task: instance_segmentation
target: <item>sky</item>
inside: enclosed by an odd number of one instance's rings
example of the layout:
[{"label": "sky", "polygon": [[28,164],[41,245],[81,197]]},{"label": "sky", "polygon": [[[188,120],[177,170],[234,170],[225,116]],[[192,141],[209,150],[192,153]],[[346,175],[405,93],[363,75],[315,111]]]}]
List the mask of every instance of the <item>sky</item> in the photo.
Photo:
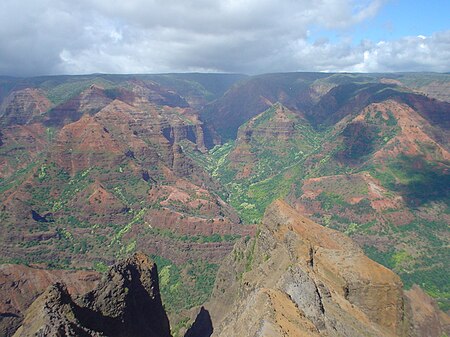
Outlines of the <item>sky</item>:
[{"label": "sky", "polygon": [[255,74],[275,72],[305,71],[342,72],[402,72],[417,71],[450,72],[450,1],[445,0],[197,0],[0,0],[0,75],[25,76],[68,74],[115,73],[219,72]]}]

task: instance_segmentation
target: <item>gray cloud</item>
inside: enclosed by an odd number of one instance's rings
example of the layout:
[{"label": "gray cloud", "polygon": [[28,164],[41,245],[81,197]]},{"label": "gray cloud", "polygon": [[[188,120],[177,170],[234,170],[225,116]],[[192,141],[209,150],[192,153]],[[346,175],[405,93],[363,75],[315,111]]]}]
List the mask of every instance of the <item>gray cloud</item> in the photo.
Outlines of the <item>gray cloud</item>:
[{"label": "gray cloud", "polygon": [[438,33],[429,37],[407,37],[390,42],[364,41],[356,46],[344,38],[333,42],[323,39],[311,43],[308,30],[315,28],[333,30],[343,32],[376,15],[385,0],[323,0],[319,1],[299,0],[134,0],[122,1],[100,0],[3,0],[0,5],[0,74],[23,75],[106,72],[111,73],[135,73],[191,71],[215,71],[257,73],[280,71],[410,71],[416,70],[447,71],[450,49],[450,31]]}]

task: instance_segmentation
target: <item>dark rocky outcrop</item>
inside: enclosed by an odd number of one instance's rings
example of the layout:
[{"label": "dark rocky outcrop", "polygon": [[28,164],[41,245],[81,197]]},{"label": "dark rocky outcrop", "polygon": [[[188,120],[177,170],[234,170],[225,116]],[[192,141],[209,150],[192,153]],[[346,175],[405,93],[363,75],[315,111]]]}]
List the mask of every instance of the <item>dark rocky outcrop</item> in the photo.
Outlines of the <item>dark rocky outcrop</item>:
[{"label": "dark rocky outcrop", "polygon": [[202,306],[193,324],[187,331],[183,337],[210,337],[213,332],[213,323],[210,315],[208,311]]},{"label": "dark rocky outcrop", "polygon": [[11,336],[21,324],[25,311],[39,295],[43,293],[50,285],[56,282],[64,282],[70,294],[73,296],[84,293],[93,289],[101,277],[97,272],[77,270],[51,270],[28,267],[23,265],[3,264],[0,267],[0,336]]},{"label": "dark rocky outcrop", "polygon": [[49,287],[29,308],[22,325],[15,333],[14,337],[35,336],[92,336],[129,337],[171,337],[169,321],[162,305],[159,289],[159,284],[156,265],[152,262],[143,253],[136,253],[135,255],[114,265],[99,284],[96,289],[80,297],[72,298],[63,283],[57,283]]}]

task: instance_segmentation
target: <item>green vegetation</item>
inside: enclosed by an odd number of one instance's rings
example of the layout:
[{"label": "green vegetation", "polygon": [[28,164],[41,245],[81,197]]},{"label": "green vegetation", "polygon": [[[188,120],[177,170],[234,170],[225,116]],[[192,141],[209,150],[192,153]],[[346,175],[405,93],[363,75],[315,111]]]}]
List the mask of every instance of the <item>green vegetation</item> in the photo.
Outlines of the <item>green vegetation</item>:
[{"label": "green vegetation", "polygon": [[[187,154],[219,181],[226,191],[216,191],[237,210],[244,223],[258,223],[261,219],[266,208],[273,200],[287,196],[293,186],[301,187],[301,179],[307,174],[303,168],[306,158],[320,152],[322,144],[331,137],[330,130],[316,131],[307,121],[278,104],[275,105],[241,126],[240,131],[250,127],[253,133],[249,142],[244,144],[230,141],[221,146],[216,146],[205,155],[199,152],[187,150]],[[283,118],[292,121],[293,125],[292,136],[276,138],[265,134],[265,130],[272,127],[277,128],[277,109],[283,109]],[[241,163],[229,158],[237,151],[246,151],[250,152]],[[244,169],[251,171],[248,175],[242,174]]]},{"label": "green vegetation", "polygon": [[393,249],[392,249],[385,251],[378,250],[378,249],[372,246],[364,246],[364,250],[367,256],[372,259],[387,267],[391,269],[393,269],[394,265],[393,262],[393,258],[392,258],[395,253]]},{"label": "green vegetation", "polygon": [[180,235],[172,231],[167,229],[153,228],[148,227],[145,230],[147,234],[151,235],[160,236],[176,240],[176,241],[187,242],[205,243],[214,242],[233,242],[240,238],[240,235],[233,235],[227,234],[222,236],[222,235],[215,233],[209,236],[203,235]]},{"label": "green vegetation", "polygon": [[334,193],[321,192],[317,198],[317,200],[321,202],[322,206],[322,209],[326,211],[331,210],[335,205],[342,206],[349,206],[349,204],[344,200],[342,196]]},{"label": "green vegetation", "polygon": [[30,173],[38,164],[37,162],[31,162],[26,166],[17,170],[13,175],[5,179],[1,179],[0,182],[0,193],[3,193],[10,189],[12,189],[22,184]]},{"label": "green vegetation", "polygon": [[450,184],[450,176],[447,172],[449,163],[438,164],[430,162],[419,156],[411,156],[401,155],[383,167],[372,167],[370,170],[372,175],[379,180],[384,186],[390,190],[398,192],[406,198],[410,205],[414,207],[433,201],[442,201],[449,205],[450,193],[448,187]]},{"label": "green vegetation", "polygon": [[189,261],[180,265],[176,265],[171,261],[158,256],[151,256],[157,265],[160,281],[161,294],[164,306],[170,312],[179,312],[184,309],[188,309],[204,303],[210,296],[214,283],[218,268],[217,264],[212,264],[205,261]]},{"label": "green vegetation", "polygon": [[386,251],[379,250],[372,246],[365,246],[364,249],[367,255],[371,258],[387,267],[392,269],[400,275],[406,288],[410,288],[414,284],[420,285],[428,294],[437,299],[440,308],[445,311],[450,308],[450,285],[448,282],[448,275],[450,272],[450,266],[448,262],[448,257],[450,254],[450,250],[441,236],[448,230],[448,224],[444,221],[428,221],[417,218],[409,224],[397,227],[395,226],[391,227],[391,232],[392,238],[399,242],[403,242],[403,245],[407,247],[413,242],[413,238],[420,237],[421,241],[410,248],[414,254],[401,248],[392,247]]},{"label": "green vegetation", "polygon": [[190,326],[190,321],[189,317],[183,317],[177,322],[176,322],[174,326],[171,326],[171,332],[173,337],[182,337],[180,333],[181,330],[184,329],[188,329]]},{"label": "green vegetation", "polygon": [[51,80],[43,83],[41,86],[43,89],[47,91],[47,96],[52,103],[59,104],[68,101],[69,99],[78,95],[83,91],[88,88],[93,84],[95,84],[105,88],[110,88],[114,84],[102,78],[98,77],[99,78],[87,78],[83,80],[79,80],[65,81],[61,83],[55,83]]},{"label": "green vegetation", "polygon": [[104,264],[104,263],[100,261],[101,262],[98,262],[94,263],[94,270],[98,271],[96,272],[104,273],[108,270],[108,266]]}]

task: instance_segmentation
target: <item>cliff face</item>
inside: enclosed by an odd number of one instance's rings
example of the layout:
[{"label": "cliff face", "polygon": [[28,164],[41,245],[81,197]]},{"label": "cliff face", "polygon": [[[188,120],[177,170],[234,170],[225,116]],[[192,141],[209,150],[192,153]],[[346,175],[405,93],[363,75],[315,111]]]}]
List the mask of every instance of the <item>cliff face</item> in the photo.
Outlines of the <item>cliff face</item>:
[{"label": "cliff face", "polygon": [[214,324],[214,336],[416,336],[417,329],[410,326],[412,316],[402,290],[402,283],[397,275],[367,257],[349,238],[338,232],[321,226],[302,216],[284,202],[276,200],[267,210],[262,224],[255,239],[238,244],[219,270],[211,302],[206,307],[211,313]]},{"label": "cliff face", "polygon": [[15,333],[14,337],[35,336],[98,336],[137,337],[141,336],[150,337],[171,337],[168,319],[161,302],[156,265],[141,253],[137,253],[132,257],[120,262],[113,266],[95,289],[81,297],[72,297],[64,284],[57,283],[49,287],[29,308],[22,325]]},{"label": "cliff face", "polygon": [[107,97],[104,89],[92,84],[90,87],[74,97],[62,103],[50,110],[44,118],[45,124],[48,126],[64,126],[64,125],[78,120],[85,114],[94,114],[111,102],[111,98]]},{"label": "cliff face", "polygon": [[[268,109],[252,118],[242,125],[238,130],[235,146],[228,156],[230,163],[230,168],[237,171],[236,178],[241,179],[249,178],[256,175],[266,177],[268,172],[280,172],[279,167],[288,164],[284,163],[288,158],[296,156],[297,161],[301,155],[301,151],[305,151],[311,147],[304,131],[301,126],[308,123],[299,112],[293,112],[281,103],[277,102]],[[270,165],[265,164],[265,160],[274,160]]]},{"label": "cliff face", "polygon": [[37,160],[48,145],[48,141],[45,128],[39,124],[30,124],[28,125],[14,125],[7,127],[1,129],[0,136],[0,148],[3,148],[6,153],[7,154],[0,157],[0,178],[8,178],[16,174],[18,170],[25,168],[29,165]]},{"label": "cliff face", "polygon": [[3,126],[14,124],[22,125],[27,124],[35,117],[39,116],[47,111],[51,108],[52,104],[45,96],[41,90],[32,88],[28,88],[13,92],[7,97],[4,100],[0,105],[0,124]]}]

